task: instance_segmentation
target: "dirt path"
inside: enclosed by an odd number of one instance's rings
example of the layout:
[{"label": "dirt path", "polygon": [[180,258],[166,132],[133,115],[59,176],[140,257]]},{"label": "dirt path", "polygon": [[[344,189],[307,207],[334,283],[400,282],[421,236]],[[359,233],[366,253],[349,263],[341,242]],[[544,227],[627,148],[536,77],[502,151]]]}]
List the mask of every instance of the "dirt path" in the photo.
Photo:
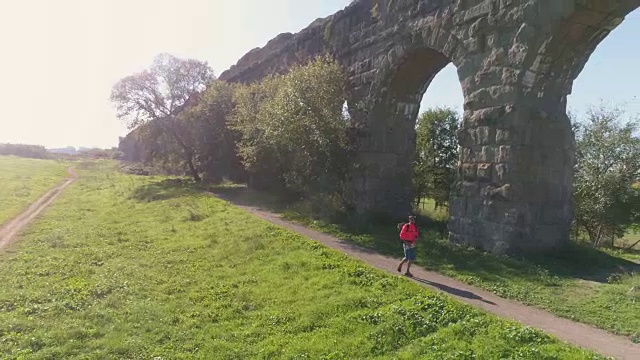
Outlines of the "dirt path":
[{"label": "dirt path", "polygon": [[25,227],[32,221],[48,206],[58,197],[62,190],[75,181],[77,176],[72,167],[67,169],[69,177],[61,183],[46,193],[28,207],[24,212],[1,227],[0,228],[0,250],[14,241],[21,230]]},{"label": "dirt path", "polygon": [[[619,359],[640,359],[640,345],[632,343],[628,338],[615,335],[594,327],[558,317],[543,310],[531,307],[512,301],[501,298],[491,293],[437,273],[428,271],[417,266],[412,266],[412,272],[415,276],[412,280],[430,289],[446,293],[458,300],[482,309],[503,318],[517,321],[524,325],[537,328],[562,340],[580,347],[594,351],[608,357],[613,357]],[[265,220],[296,232],[346,254],[359,259],[373,266],[393,274],[398,274],[395,270],[399,260],[382,255],[354,244],[285,220],[279,215],[254,207],[236,204],[237,206]],[[229,198],[223,199],[232,202]]]}]

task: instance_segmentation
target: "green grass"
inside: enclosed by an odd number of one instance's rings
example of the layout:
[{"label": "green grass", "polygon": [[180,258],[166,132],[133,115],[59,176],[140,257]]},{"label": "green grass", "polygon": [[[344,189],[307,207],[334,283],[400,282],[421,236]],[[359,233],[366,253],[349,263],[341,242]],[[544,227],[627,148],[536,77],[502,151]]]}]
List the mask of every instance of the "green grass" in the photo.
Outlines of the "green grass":
[{"label": "green grass", "polygon": [[445,207],[441,207],[437,209],[435,207],[435,200],[428,198],[423,198],[421,202],[420,206],[416,209],[417,213],[430,218],[436,221],[446,222],[448,218],[448,209]]},{"label": "green grass", "polygon": [[[418,256],[417,263],[430,270],[436,271],[490,291],[500,296],[544,309],[563,317],[593,325],[612,332],[629,337],[632,341],[640,342],[640,276],[637,272],[639,268],[640,252],[608,251],[599,251],[583,245],[573,245],[569,252],[537,258],[533,257],[518,259],[484,253],[473,249],[453,245],[444,239],[445,223],[422,216],[418,222],[423,232],[417,246]],[[358,226],[331,223],[309,216],[309,212],[302,211],[296,206],[279,206],[276,198],[249,190],[227,189],[218,189],[241,203],[259,205],[284,214],[286,218],[387,255],[401,257],[402,251],[397,240],[396,223]]]},{"label": "green grass", "polygon": [[31,203],[37,199],[47,191],[61,181],[66,175],[66,168],[69,164],[50,160],[31,159],[8,156],[0,156],[0,225],[20,214]]},{"label": "green grass", "polygon": [[635,244],[634,250],[640,250],[640,243],[636,244],[640,240],[640,231],[631,229],[629,230],[628,230],[625,236],[617,242],[617,246],[624,248],[627,248]]},{"label": "green grass", "polygon": [[[613,253],[602,252],[578,245],[574,246],[570,253],[555,257],[516,259],[488,254],[471,249],[454,246],[442,239],[441,233],[428,231],[419,242],[417,263],[427,268],[488,290],[500,296],[545,309],[563,317],[590,324],[629,337],[636,342],[640,341],[640,274],[627,273],[631,267],[637,271],[638,266]],[[367,232],[356,232],[347,230],[338,226],[301,218],[289,213],[290,218],[296,219],[310,226],[388,255],[401,256],[393,226],[377,226]],[[624,272],[615,271],[620,267],[627,268]]]},{"label": "green grass", "polygon": [[281,358],[286,359],[418,359],[590,359],[598,356],[561,343],[539,331],[502,320],[429,291],[405,279],[386,274],[310,240],[256,218],[220,200],[195,191],[187,184],[160,178],[127,176],[115,173],[110,163],[91,163],[80,167],[81,176],[23,236],[0,257],[0,359],[59,359],[63,358],[102,359],[253,359]]}]

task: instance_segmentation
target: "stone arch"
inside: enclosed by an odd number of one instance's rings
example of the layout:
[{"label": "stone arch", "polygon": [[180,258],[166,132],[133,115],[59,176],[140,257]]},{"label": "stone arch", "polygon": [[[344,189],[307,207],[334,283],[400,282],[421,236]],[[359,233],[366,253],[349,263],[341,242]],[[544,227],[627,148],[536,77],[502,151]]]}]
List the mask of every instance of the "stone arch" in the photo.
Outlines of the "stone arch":
[{"label": "stone arch", "polygon": [[492,81],[482,80],[484,68],[475,69],[477,93],[465,96],[465,115],[461,143],[463,149],[458,181],[453,194],[449,227],[452,242],[467,244],[498,252],[550,250],[560,248],[568,242],[570,225],[573,218],[572,194],[574,155],[574,140],[570,122],[566,113],[566,97],[571,91],[572,84],[597,46],[611,30],[622,22],[622,17],[640,5],[640,0],[608,1],[573,1],[555,2],[542,0],[532,4],[529,9],[548,14],[547,18],[525,17],[519,27],[509,34],[513,40],[497,42],[484,59],[485,64],[493,63],[493,68],[503,68],[502,77],[493,77]]},{"label": "stone arch", "polygon": [[[622,23],[626,15],[640,7],[640,0],[624,0],[620,1],[571,1],[566,3],[561,17],[551,22],[545,32],[536,33],[531,45],[533,56],[528,57],[522,67],[522,98],[520,107],[528,113],[524,116],[520,114],[518,123],[524,125],[519,145],[526,150],[520,154],[519,168],[526,167],[527,171],[521,171],[521,176],[535,177],[538,182],[527,187],[532,195],[527,199],[529,208],[536,209],[531,219],[534,224],[529,230],[531,248],[549,248],[565,243],[568,239],[569,227],[574,215],[572,201],[574,154],[574,136],[567,113],[567,96],[572,93],[573,84],[600,43],[618,26]],[[531,197],[544,198],[544,203],[536,202]]]},{"label": "stone arch", "polygon": [[[449,237],[452,242],[475,246],[495,252],[553,250],[567,243],[572,214],[571,195],[572,189],[573,137],[566,113],[566,95],[570,93],[572,84],[598,43],[631,11],[640,6],[639,0],[355,0],[343,10],[325,19],[319,19],[298,34],[282,34],[262,48],[253,50],[220,76],[221,80],[247,83],[287,69],[292,65],[320,53],[331,53],[345,68],[348,78],[348,106],[354,127],[352,134],[359,151],[352,161],[353,172],[347,195],[359,211],[379,211],[399,215],[410,210],[410,160],[415,143],[412,134],[419,101],[432,76],[448,59],[456,66],[464,97],[464,113],[460,132],[460,164],[450,203]],[[434,64],[424,66],[430,59]]]},{"label": "stone arch", "polygon": [[561,104],[566,101],[565,97],[571,93],[573,84],[598,46],[610,33],[624,21],[624,17],[640,7],[640,0],[623,0],[621,1],[573,1],[568,16],[554,23],[549,32],[539,38],[536,45],[537,55],[525,64],[528,80],[525,93],[538,98],[553,97],[561,96]]},{"label": "stone arch", "polygon": [[[377,66],[379,75],[371,82],[372,93],[379,91],[384,92],[396,83],[401,84],[405,81],[421,81],[424,85],[424,92],[435,75],[447,65],[452,62],[457,68],[463,61],[463,57],[466,52],[463,42],[451,32],[434,24],[426,28],[414,29],[406,29],[402,36],[389,51],[378,59]],[[401,78],[405,73],[423,73],[432,75],[430,79]],[[401,86],[411,87],[412,83]]]},{"label": "stone arch", "polygon": [[[356,207],[363,211],[374,209],[386,209],[389,214],[403,217],[410,212],[413,198],[412,191],[412,166],[415,149],[415,126],[423,96],[436,75],[451,63],[460,64],[465,53],[463,44],[456,36],[442,28],[435,26],[417,31],[408,30],[393,46],[376,60],[377,75],[370,84],[367,108],[368,112],[366,122],[361,130],[359,149],[362,182],[356,181]],[[358,192],[365,194],[376,193],[375,197],[357,196]]]}]

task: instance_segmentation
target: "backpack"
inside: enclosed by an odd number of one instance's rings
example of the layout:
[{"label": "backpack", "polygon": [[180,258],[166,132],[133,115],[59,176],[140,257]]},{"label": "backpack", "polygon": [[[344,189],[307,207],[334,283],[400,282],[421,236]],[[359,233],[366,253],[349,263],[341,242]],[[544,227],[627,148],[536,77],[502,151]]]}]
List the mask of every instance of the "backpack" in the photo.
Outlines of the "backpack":
[{"label": "backpack", "polygon": [[[402,230],[402,229],[406,223],[402,222],[397,224],[398,234],[399,236],[399,234]],[[403,240],[402,240],[398,238],[399,239],[399,243],[403,243]]]}]

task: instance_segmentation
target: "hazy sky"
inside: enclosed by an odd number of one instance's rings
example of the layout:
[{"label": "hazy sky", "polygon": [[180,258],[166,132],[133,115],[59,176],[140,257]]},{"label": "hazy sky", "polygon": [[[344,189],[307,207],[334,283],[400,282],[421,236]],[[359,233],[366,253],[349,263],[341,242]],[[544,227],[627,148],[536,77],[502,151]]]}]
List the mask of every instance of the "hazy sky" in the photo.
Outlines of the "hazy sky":
[{"label": "hazy sky", "polygon": [[[126,129],[118,121],[109,101],[111,86],[121,78],[149,66],[155,55],[162,52],[208,61],[218,75],[251,49],[260,46],[279,33],[299,31],[317,18],[326,16],[346,6],[350,0],[94,0],[17,0],[0,2],[0,97],[3,111],[0,115],[0,142],[39,144],[49,147],[76,146],[112,147],[117,145],[118,136],[126,134]],[[640,12],[636,11],[600,46],[575,84],[569,106],[578,109],[601,99],[628,104],[631,113],[640,113],[640,70],[640,47],[636,36],[640,33]],[[423,106],[448,105],[460,109],[462,104],[461,90],[453,67],[449,66],[438,75],[424,99]]]}]

